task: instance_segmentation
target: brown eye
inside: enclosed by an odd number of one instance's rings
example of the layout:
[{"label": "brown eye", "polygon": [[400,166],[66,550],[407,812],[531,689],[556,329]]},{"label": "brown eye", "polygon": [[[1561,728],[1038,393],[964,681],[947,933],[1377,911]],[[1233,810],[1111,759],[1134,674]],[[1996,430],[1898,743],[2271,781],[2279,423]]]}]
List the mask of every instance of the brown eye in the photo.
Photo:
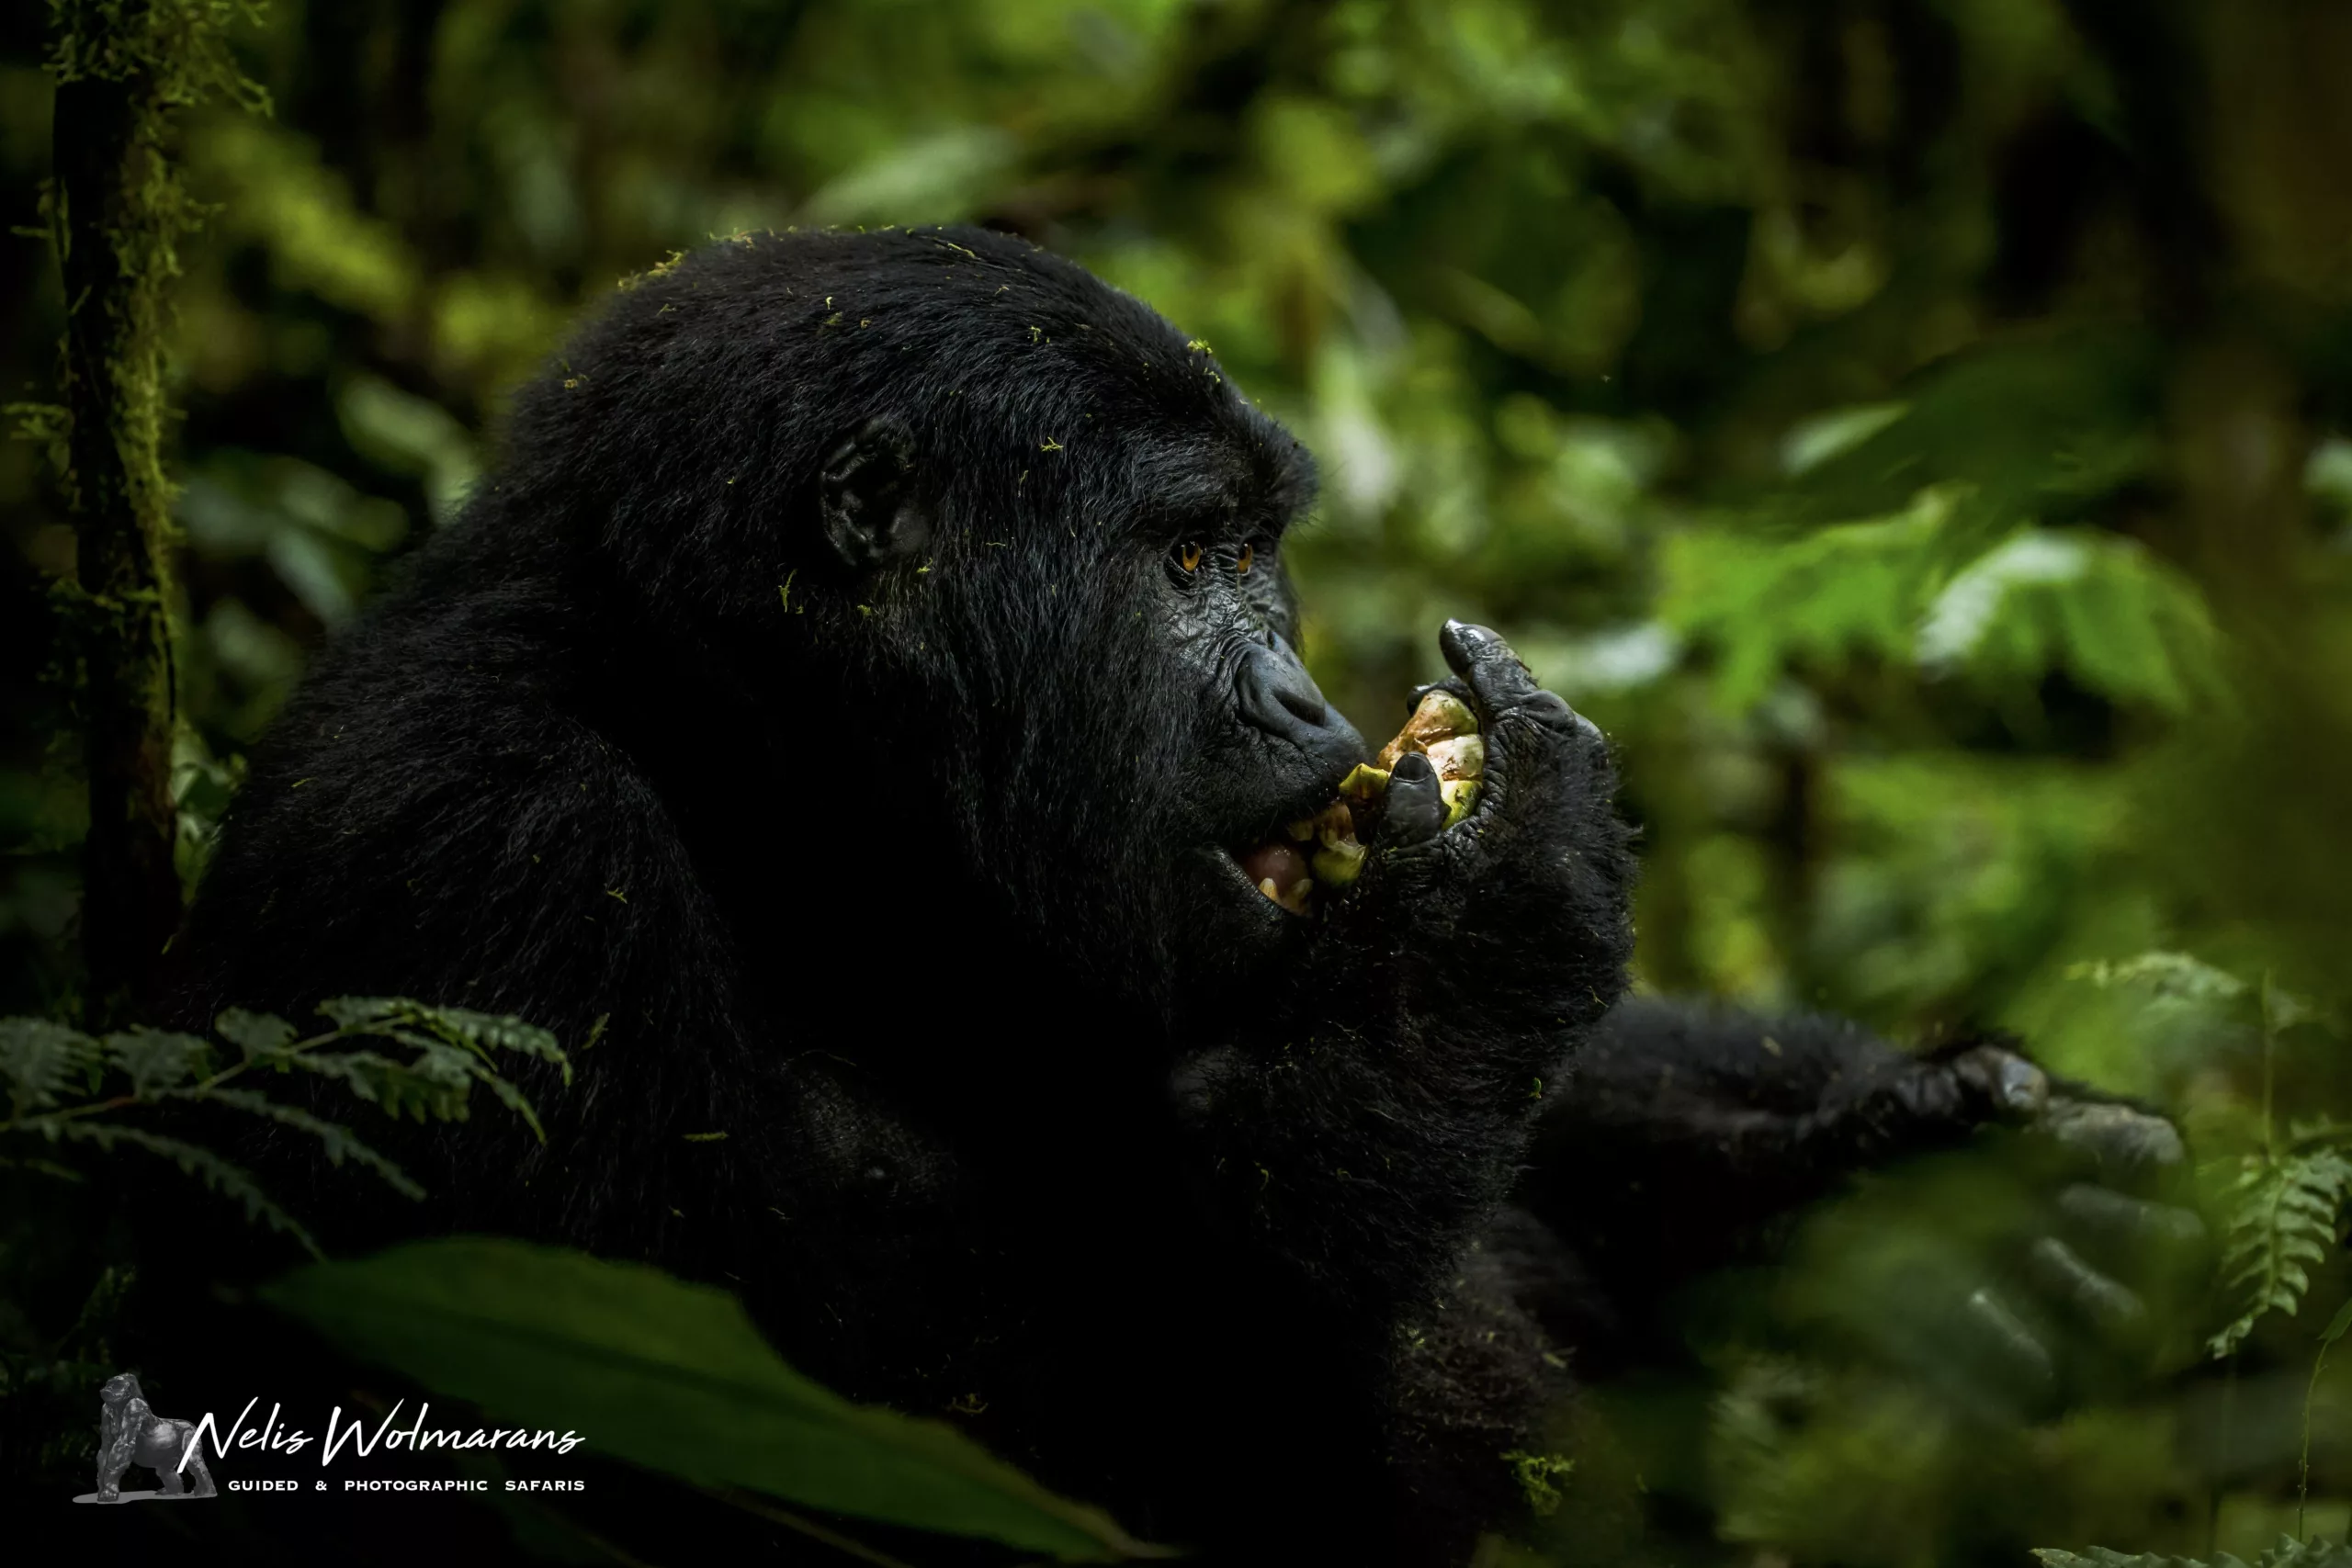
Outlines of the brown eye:
[{"label": "brown eye", "polygon": [[1190,574],[1197,570],[1204,557],[1203,547],[1196,542],[1188,542],[1182,548],[1179,558],[1183,570]]},{"label": "brown eye", "polygon": [[1254,562],[1254,547],[1246,543],[1242,547],[1237,560],[1237,571],[1240,574],[1247,574],[1251,569]]}]

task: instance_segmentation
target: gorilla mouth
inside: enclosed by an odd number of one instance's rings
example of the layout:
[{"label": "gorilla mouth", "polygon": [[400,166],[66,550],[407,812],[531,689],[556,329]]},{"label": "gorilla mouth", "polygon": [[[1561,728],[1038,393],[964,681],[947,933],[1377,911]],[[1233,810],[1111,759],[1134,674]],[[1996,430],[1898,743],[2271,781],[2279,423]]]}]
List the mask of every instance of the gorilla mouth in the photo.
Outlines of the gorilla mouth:
[{"label": "gorilla mouth", "polygon": [[1453,827],[1470,813],[1479,794],[1485,763],[1485,743],[1472,711],[1453,694],[1441,689],[1427,692],[1404,728],[1383,747],[1373,764],[1359,764],[1340,782],[1337,796],[1317,815],[1287,823],[1281,835],[1233,854],[1244,878],[1263,897],[1295,916],[1311,915],[1318,889],[1337,897],[1358,879],[1377,832],[1392,770],[1400,757],[1410,752],[1426,756],[1437,773],[1445,812],[1441,830]]}]

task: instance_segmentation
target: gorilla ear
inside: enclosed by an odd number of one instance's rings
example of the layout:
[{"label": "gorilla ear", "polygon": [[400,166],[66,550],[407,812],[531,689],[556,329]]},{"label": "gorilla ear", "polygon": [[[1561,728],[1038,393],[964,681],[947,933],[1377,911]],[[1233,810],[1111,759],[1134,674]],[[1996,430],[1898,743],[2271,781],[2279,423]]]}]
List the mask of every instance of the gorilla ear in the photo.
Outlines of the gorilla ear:
[{"label": "gorilla ear", "polygon": [[870,568],[916,552],[929,541],[932,518],[915,492],[916,445],[910,429],[896,415],[879,415],[866,421],[829,454],[819,479],[819,502],[824,534],[841,560],[854,569]]}]

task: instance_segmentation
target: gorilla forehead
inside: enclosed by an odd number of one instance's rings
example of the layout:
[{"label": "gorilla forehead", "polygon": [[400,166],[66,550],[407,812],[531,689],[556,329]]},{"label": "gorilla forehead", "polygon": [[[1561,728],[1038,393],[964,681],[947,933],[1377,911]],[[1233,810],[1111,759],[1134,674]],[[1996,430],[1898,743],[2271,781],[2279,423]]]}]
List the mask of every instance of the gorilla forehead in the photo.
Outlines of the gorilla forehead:
[{"label": "gorilla forehead", "polygon": [[[1138,524],[1272,513],[1275,523],[1305,507],[1314,492],[1313,465],[1298,443],[1232,387],[1207,351],[1140,302],[1070,263],[1016,238],[969,228],[749,235],[714,244],[632,284],[516,401],[512,453],[564,453],[562,468],[514,474],[517,483],[589,490],[660,511],[664,496],[708,494],[706,454],[725,450],[743,457],[730,505],[787,508],[843,429],[875,413],[898,415],[918,436],[945,506],[982,502],[1026,482],[1019,513],[1033,521],[1079,506],[1143,503]],[[600,431],[593,445],[577,438],[583,424]]]}]

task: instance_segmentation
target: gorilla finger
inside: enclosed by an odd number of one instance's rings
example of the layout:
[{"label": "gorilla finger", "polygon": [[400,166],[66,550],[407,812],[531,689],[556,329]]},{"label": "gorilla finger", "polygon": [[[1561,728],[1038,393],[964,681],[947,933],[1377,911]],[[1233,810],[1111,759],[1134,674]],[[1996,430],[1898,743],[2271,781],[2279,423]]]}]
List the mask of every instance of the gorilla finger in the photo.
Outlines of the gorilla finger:
[{"label": "gorilla finger", "polygon": [[1407,847],[1434,838],[1444,825],[1447,809],[1437,772],[1425,754],[1408,753],[1398,758],[1390,778],[1376,848]]},{"label": "gorilla finger", "polygon": [[2036,1239],[2027,1250],[2026,1268],[2031,1281],[2050,1299],[2062,1304],[2095,1326],[2114,1333],[2133,1333],[2145,1325],[2148,1316],[2145,1305],[2136,1293],[2093,1269],[2062,1241],[2050,1235]]},{"label": "gorilla finger", "polygon": [[1540,689],[1528,669],[1508,644],[1491,629],[1449,619],[1440,633],[1440,645],[1450,667],[1470,687],[1486,717],[1492,718],[1510,711],[1522,711],[1555,728],[1567,728],[1576,716],[1562,699]]},{"label": "gorilla finger", "polygon": [[2050,1352],[2021,1318],[1996,1296],[1991,1289],[1979,1287],[1970,1294],[1965,1303],[1966,1320],[1974,1337],[1987,1346],[2014,1376],[2039,1392],[2054,1386],[2056,1370]]},{"label": "gorilla finger", "polygon": [[2060,1213],[2076,1231],[2096,1244],[2138,1251],[2151,1249],[2183,1255],[2203,1247],[2207,1233],[2201,1219],[2188,1210],[2137,1199],[2111,1190],[2086,1183],[2077,1183],[2062,1190],[2056,1201]]},{"label": "gorilla finger", "polygon": [[2165,1119],[2123,1104],[2060,1099],[2053,1100],[2040,1121],[2041,1131],[2067,1148],[2087,1156],[2104,1168],[2144,1176],[2159,1176],[2183,1166],[2187,1153],[2177,1131]]},{"label": "gorilla finger", "polygon": [[2015,1117],[2030,1117],[2042,1111],[2049,1099],[2049,1080],[2039,1067],[2016,1054],[1995,1046],[1979,1046],[1965,1052],[1952,1061],[1952,1072],[1962,1082],[1984,1097],[1997,1111]]}]

